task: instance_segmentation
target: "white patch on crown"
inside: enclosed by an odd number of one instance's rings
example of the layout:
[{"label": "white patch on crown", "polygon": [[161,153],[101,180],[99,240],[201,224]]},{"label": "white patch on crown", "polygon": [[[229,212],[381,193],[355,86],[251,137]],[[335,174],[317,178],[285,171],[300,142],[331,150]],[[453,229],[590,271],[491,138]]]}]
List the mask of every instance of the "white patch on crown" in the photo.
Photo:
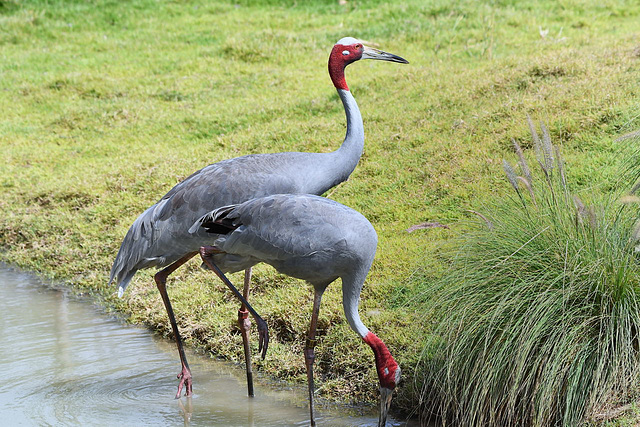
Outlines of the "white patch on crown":
[{"label": "white patch on crown", "polygon": [[345,37],[341,39],[335,44],[342,45],[350,45],[354,44],[361,43],[360,41],[352,37]]}]

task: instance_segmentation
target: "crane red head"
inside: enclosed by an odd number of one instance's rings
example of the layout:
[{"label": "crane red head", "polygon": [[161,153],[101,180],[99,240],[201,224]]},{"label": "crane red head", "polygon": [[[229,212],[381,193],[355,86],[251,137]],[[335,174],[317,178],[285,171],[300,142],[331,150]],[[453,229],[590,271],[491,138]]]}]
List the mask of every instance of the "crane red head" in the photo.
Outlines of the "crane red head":
[{"label": "crane red head", "polygon": [[328,63],[329,73],[336,89],[349,90],[345,78],[344,71],[347,65],[361,59],[372,59],[403,63],[409,63],[406,60],[396,55],[365,46],[361,41],[351,37],[345,37],[338,41],[334,46],[331,52]]},{"label": "crane red head", "polygon": [[380,385],[380,399],[379,426],[385,426],[388,412],[391,403],[392,393],[400,379],[401,371],[397,363],[390,353],[384,342],[373,333],[369,331],[363,339],[373,350],[375,357],[376,369],[378,374]]}]

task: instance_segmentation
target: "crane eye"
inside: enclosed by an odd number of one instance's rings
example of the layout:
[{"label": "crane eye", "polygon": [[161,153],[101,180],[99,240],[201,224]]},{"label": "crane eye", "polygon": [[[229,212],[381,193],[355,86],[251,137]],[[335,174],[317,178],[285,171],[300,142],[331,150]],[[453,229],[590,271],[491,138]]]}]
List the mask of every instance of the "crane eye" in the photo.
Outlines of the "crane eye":
[{"label": "crane eye", "polygon": [[360,44],[356,44],[356,49],[361,49],[362,47],[362,45]]}]

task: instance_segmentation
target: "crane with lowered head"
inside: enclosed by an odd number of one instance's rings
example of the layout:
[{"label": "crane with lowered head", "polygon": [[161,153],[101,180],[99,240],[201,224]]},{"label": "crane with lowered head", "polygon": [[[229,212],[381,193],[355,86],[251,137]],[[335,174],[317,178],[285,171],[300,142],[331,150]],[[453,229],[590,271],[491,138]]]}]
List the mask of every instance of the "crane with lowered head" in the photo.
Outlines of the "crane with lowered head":
[{"label": "crane with lowered head", "polygon": [[332,200],[312,195],[282,194],[253,199],[244,203],[219,208],[205,215],[193,224],[189,231],[206,241],[208,233],[211,245],[201,247],[201,256],[206,266],[217,274],[229,286],[233,286],[223,273],[241,271],[261,262],[269,264],[284,274],[307,281],[314,287],[313,306],[310,325],[304,353],[307,372],[311,426],[315,425],[313,400],[314,394],[313,365],[315,357],[316,330],[321,298],[327,286],[338,278],[342,280],[343,309],[349,325],[373,350],[380,386],[379,427],[385,426],[393,390],[400,379],[401,370],[382,340],[367,328],[360,319],[358,308],[361,291],[374,258],[377,244],[377,235],[371,223],[362,215],[356,211]]}]

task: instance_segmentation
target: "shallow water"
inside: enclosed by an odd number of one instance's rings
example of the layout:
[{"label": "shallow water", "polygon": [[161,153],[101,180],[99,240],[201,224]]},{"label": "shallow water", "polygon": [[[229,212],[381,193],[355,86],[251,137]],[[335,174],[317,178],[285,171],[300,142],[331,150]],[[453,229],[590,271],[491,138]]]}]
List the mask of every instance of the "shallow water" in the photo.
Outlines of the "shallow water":
[{"label": "shallow water", "polygon": [[[34,276],[0,265],[0,326],[4,336],[0,348],[0,424],[35,426],[53,425],[130,426],[163,425],[220,426],[287,426],[308,425],[308,413],[305,388],[282,388],[256,383],[255,398],[246,397],[245,371],[231,364],[213,360],[194,354],[188,354],[194,381],[194,397],[174,400],[177,383],[176,376],[180,368],[179,359],[173,343],[156,337],[146,329],[127,325],[105,314],[88,300],[74,297],[67,291],[44,285]],[[344,407],[319,407],[316,416],[318,425],[335,426],[376,426],[377,417],[375,408],[355,409]],[[406,426],[404,422],[390,421],[387,425]]]}]

